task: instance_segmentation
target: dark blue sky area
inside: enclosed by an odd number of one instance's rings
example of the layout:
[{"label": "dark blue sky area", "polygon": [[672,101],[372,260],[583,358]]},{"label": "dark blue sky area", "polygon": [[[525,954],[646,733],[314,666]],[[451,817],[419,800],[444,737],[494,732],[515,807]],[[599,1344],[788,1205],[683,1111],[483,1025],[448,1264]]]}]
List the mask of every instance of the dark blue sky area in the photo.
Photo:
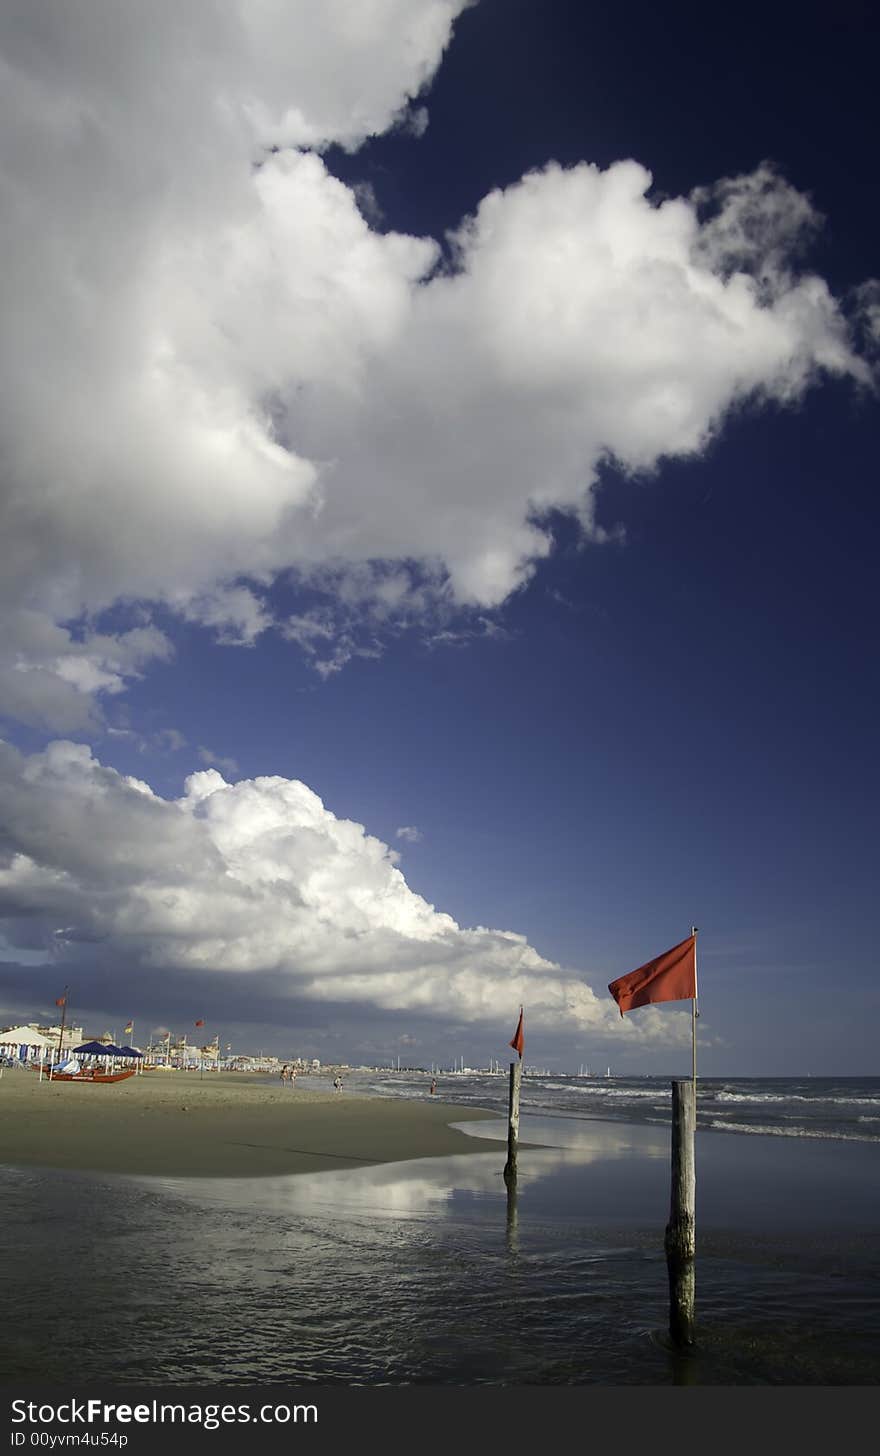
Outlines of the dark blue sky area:
[{"label": "dark blue sky area", "polygon": [[455,40],[426,99],[432,124],[417,144],[406,138],[381,138],[350,159],[332,152],[333,168],[348,179],[370,179],[389,226],[437,235],[474,209],[486,192],[554,159],[566,166],[585,159],[601,166],[632,156],[652,171],[657,193],[678,195],[770,160],[829,217],[812,262],[837,291],[859,283],[877,271],[878,179],[873,157],[876,128],[876,50],[880,25],[874,5],[847,0],[838,5],[746,4],[711,14],[703,4],[587,6],[572,0],[482,0],[457,22]]}]

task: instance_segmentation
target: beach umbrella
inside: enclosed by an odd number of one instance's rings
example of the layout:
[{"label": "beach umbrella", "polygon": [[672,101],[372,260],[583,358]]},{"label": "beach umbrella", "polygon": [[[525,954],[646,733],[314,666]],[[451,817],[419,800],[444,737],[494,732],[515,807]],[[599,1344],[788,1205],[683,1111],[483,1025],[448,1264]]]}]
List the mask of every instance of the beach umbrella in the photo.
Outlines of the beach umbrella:
[{"label": "beach umbrella", "polygon": [[78,1047],[73,1050],[73,1055],[83,1055],[102,1059],[108,1067],[111,1061],[124,1055],[123,1050],[111,1042],[107,1043],[97,1040],[93,1040]]}]

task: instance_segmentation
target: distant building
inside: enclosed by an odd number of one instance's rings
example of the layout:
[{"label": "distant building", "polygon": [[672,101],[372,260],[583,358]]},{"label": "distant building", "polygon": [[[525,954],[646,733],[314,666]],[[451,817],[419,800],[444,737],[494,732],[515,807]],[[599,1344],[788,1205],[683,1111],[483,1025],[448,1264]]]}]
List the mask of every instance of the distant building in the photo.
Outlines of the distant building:
[{"label": "distant building", "polygon": [[[82,1026],[77,1026],[66,1024],[64,1028],[60,1049],[62,1054],[70,1052],[73,1048],[82,1044],[85,1040]],[[42,1034],[52,1041],[57,1052],[59,1046],[59,1038],[61,1034],[61,1027],[59,1023],[55,1025],[42,1025],[35,1028]]]}]

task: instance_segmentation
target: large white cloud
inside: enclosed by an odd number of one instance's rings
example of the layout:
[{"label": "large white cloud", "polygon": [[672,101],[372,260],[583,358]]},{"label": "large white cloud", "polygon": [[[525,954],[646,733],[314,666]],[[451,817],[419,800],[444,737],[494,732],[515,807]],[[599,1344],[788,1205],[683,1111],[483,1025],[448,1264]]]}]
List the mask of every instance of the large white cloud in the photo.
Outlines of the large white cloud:
[{"label": "large white cloud", "polygon": [[631,470],[650,470],[664,455],[693,453],[703,447],[731,408],[750,398],[797,399],[821,369],[868,378],[850,350],[842,317],[821,278],[791,274],[786,261],[815,219],[807,201],[767,168],[689,199],[650,201],[651,174],[633,161],[603,171],[586,163],[567,171],[553,164],[486,198],[456,238],[456,269],[415,290],[406,327],[372,367],[359,391],[337,390],[329,380],[290,399],[287,432],[311,458],[322,458],[333,441],[333,460],[322,472],[322,510],[301,529],[300,551],[311,556],[440,558],[459,601],[495,606],[528,577],[533,562],[549,550],[549,538],[535,517],[552,506],[576,512],[591,525],[591,489],[598,464],[609,455]]},{"label": "large white cloud", "polygon": [[823,280],[794,272],[791,258],[815,219],[808,202],[767,169],[659,205],[649,198],[650,174],[640,165],[548,167],[488,196],[453,239],[454,266],[439,266],[436,241],[373,231],[350,190],[328,173],[317,151],[333,140],[349,148],[396,123],[435,71],[464,0],[222,0],[142,6],[51,0],[0,12],[0,213],[4,217],[0,357],[0,603],[7,625],[0,649],[0,689],[9,712],[74,728],[88,721],[95,692],[114,690],[168,644],[37,640],[120,599],[163,601],[236,641],[251,642],[271,619],[260,591],[288,565],[328,585],[334,606],[282,626],[331,670],[359,650],[358,625],[414,620],[442,605],[498,606],[551,546],[535,514],[559,506],[592,523],[590,491],[598,463],[610,454],[631,469],[650,469],[663,455],[698,451],[734,405],[751,396],[796,400],[821,370],[866,377]]},{"label": "large white cloud", "polygon": [[671,1045],[687,1036],[688,1019],[677,1012],[620,1020],[603,986],[598,996],[581,977],[546,960],[520,934],[484,928],[463,929],[408,888],[394,851],[352,821],[336,818],[304,783],[275,776],[228,784],[214,768],[192,774],[179,801],[164,800],[144,783],[101,765],[84,745],[59,740],[30,758],[0,743],[0,917],[9,946],[45,947],[61,964],[81,953],[83,942],[101,944],[105,963],[123,967],[128,996],[136,968],[167,986],[167,978],[212,973],[252,977],[256,988],[272,976],[273,993],[336,1006],[369,1007],[491,1028],[495,1035],[521,1003],[527,1006],[530,1028],[580,1035],[625,1037],[629,1044]]}]

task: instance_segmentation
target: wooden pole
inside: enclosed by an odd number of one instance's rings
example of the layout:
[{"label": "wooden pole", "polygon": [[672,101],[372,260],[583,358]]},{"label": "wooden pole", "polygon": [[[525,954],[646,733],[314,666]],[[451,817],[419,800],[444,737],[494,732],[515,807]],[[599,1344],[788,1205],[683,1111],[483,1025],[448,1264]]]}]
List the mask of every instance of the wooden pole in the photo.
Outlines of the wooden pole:
[{"label": "wooden pole", "polygon": [[694,1080],[673,1080],[672,1085],[671,1192],[670,1217],[665,1234],[665,1246],[670,1288],[670,1335],[675,1346],[691,1346],[694,1342],[695,1263],[695,1150],[696,1096]]},{"label": "wooden pole", "polygon": [[517,1177],[517,1155],[519,1124],[520,1095],[522,1072],[522,1063],[520,1059],[510,1064],[509,1118],[508,1135],[508,1155],[503,1174],[506,1183],[515,1182]]},{"label": "wooden pole", "polygon": [[508,1251],[514,1254],[519,1252],[517,1197],[517,1184],[515,1179],[507,1182],[506,1238]]},{"label": "wooden pole", "polygon": [[[58,1049],[56,1061],[60,1062],[61,1058],[63,1042],[63,1038],[66,1022],[67,1007],[69,994],[69,987],[65,985],[62,1007],[62,1014],[59,1037]],[[49,1081],[53,1080],[53,1068],[50,1064]]]}]

